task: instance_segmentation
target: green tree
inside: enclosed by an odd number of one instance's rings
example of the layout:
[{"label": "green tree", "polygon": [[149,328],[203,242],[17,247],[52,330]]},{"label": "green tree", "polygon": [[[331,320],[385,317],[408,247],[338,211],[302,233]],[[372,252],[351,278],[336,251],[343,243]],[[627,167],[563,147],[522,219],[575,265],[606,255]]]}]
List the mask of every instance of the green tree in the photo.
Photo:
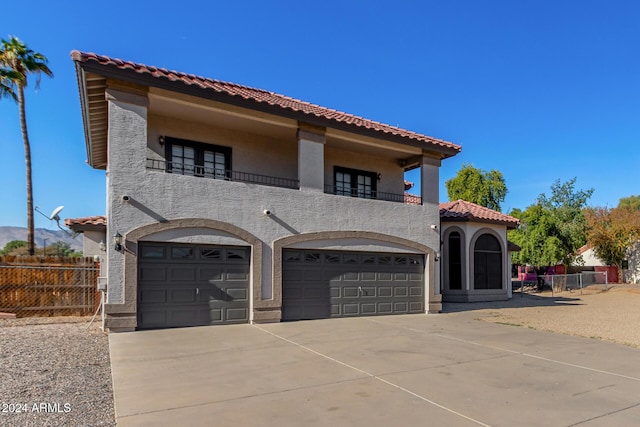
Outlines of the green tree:
[{"label": "green tree", "polygon": [[509,238],[523,249],[518,253],[513,254],[513,262],[519,264],[530,264],[536,266],[543,266],[561,264],[568,266],[577,261],[575,255],[578,249],[586,243],[588,228],[584,213],[587,201],[594,190],[575,190],[576,177],[572,179],[562,184],[558,179],[551,187],[551,197],[541,194],[535,204],[530,206],[525,211],[515,210],[510,214],[520,220],[521,224],[520,229],[509,231]]},{"label": "green tree", "polygon": [[30,49],[16,37],[10,35],[9,40],[2,39],[0,49],[0,68],[4,70],[4,87],[10,87],[6,81],[10,81],[17,89],[17,99],[19,110],[20,124],[23,138],[25,154],[27,201],[27,243],[29,255],[33,255],[35,251],[34,230],[33,189],[32,185],[31,152],[26,120],[24,89],[27,85],[28,75],[36,74],[36,87],[39,86],[41,73],[51,77],[54,75],[47,65],[48,60],[45,56]]},{"label": "green tree", "polygon": [[6,244],[2,250],[0,250],[0,255],[12,255],[15,250],[27,246],[27,242],[26,241],[18,240],[13,240],[6,243]]},{"label": "green tree", "polygon": [[592,246],[597,257],[604,261],[608,265],[615,265],[618,269],[618,277],[622,278],[621,272],[623,260],[627,258],[628,251],[640,238],[640,210],[625,206],[611,209],[604,207],[591,208],[586,211],[586,217],[589,228],[588,237],[588,243]]},{"label": "green tree", "polygon": [[82,254],[74,251],[71,247],[69,243],[64,242],[60,241],[57,241],[48,246],[46,251],[47,255],[54,256],[60,256],[71,257],[82,256]]},{"label": "green tree", "polygon": [[455,177],[445,182],[449,200],[452,201],[460,199],[481,205],[497,211],[501,211],[501,204],[504,200],[508,191],[502,173],[496,170],[486,171],[476,168],[469,164],[464,164]]},{"label": "green tree", "polygon": [[640,195],[633,196],[633,195],[628,197],[622,198],[619,201],[618,207],[621,208],[628,208],[634,210],[640,210]]}]

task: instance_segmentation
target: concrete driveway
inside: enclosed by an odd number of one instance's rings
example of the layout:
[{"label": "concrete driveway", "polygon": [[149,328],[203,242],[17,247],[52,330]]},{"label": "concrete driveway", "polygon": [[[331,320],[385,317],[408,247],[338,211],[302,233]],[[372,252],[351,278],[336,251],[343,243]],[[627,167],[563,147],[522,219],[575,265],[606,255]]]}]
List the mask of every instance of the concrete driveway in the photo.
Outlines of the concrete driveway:
[{"label": "concrete driveway", "polygon": [[434,315],[409,315],[296,322],[261,325],[216,326],[113,334],[109,336],[117,422],[119,426],[322,426],[542,426],[640,426],[640,350],[604,342],[479,321],[475,312]]}]

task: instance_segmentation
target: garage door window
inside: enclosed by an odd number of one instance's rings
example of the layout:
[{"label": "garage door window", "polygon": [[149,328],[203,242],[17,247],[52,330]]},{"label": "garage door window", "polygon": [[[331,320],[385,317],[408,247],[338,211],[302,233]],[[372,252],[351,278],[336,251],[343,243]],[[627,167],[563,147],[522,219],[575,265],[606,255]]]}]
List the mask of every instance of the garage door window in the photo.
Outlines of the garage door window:
[{"label": "garage door window", "polygon": [[172,247],[171,250],[171,255],[172,259],[193,259],[194,255],[193,248],[177,247]]},{"label": "garage door window", "polygon": [[165,258],[165,247],[153,246],[141,246],[141,252],[140,257],[147,259],[161,259]]},{"label": "garage door window", "polygon": [[202,249],[201,252],[201,257],[204,259],[221,259],[222,257],[222,250],[218,249]]}]

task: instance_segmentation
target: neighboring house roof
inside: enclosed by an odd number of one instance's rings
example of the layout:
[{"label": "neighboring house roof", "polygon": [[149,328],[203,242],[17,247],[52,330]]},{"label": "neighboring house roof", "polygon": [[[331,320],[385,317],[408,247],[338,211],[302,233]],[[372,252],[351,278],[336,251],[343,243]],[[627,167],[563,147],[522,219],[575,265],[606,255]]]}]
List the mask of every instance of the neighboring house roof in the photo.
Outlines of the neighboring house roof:
[{"label": "neighboring house roof", "polygon": [[588,250],[592,248],[592,246],[588,244],[585,244],[577,250],[576,255],[581,255],[588,251]]},{"label": "neighboring house roof", "polygon": [[410,194],[406,192],[404,194],[404,202],[405,204],[416,205],[420,205],[421,203],[421,197],[416,195]]},{"label": "neighboring house roof", "polygon": [[[90,164],[95,167],[104,167],[106,163],[106,148],[101,147],[95,159],[92,152],[91,138],[99,139],[99,143],[106,145],[107,112],[104,94],[107,77],[152,87],[157,87],[287,117],[317,125],[344,130],[351,132],[425,148],[437,152],[444,158],[453,156],[461,151],[461,147],[453,143],[314,104],[269,91],[184,73],[95,54],[73,50],[71,55],[76,67],[85,124],[85,131]],[[92,74],[88,79],[86,73]]]},{"label": "neighboring house roof", "polygon": [[102,230],[106,227],[107,223],[106,216],[90,216],[92,217],[74,218],[68,218],[64,220],[65,226],[78,233],[86,231],[95,230]]},{"label": "neighboring house roof", "polygon": [[477,204],[462,200],[457,200],[452,202],[440,203],[440,217],[442,222],[466,222],[471,221],[498,224],[505,225],[509,228],[514,229],[519,225],[519,220],[513,217],[479,205]]},{"label": "neighboring house roof", "polygon": [[521,251],[522,248],[518,245],[510,241],[507,241],[507,248],[508,252],[517,252]]}]

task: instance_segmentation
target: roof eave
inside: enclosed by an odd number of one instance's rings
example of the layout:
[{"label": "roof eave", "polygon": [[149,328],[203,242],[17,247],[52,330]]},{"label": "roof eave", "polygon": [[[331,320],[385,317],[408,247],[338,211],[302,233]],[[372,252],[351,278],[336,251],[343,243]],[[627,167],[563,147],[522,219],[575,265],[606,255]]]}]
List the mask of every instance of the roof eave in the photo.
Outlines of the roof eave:
[{"label": "roof eave", "polygon": [[88,71],[109,78],[117,79],[131,83],[168,90],[188,95],[212,100],[266,113],[272,114],[320,126],[342,130],[362,135],[421,148],[438,155],[443,159],[453,157],[461,151],[461,147],[454,144],[454,147],[442,145],[437,141],[429,142],[355,125],[349,123],[339,122],[312,114],[294,110],[283,107],[236,96],[193,85],[188,85],[178,81],[174,82],[167,79],[153,76],[130,69],[122,69],[112,64],[101,64],[90,61],[85,61],[80,53],[72,55],[77,67],[81,68],[85,73]]},{"label": "roof eave", "polygon": [[445,217],[441,216],[441,222],[472,222],[497,225],[502,225],[507,227],[507,229],[516,229],[518,226],[518,224],[514,224],[513,222],[487,219],[483,219],[474,217],[470,217],[466,216],[462,217]]}]

